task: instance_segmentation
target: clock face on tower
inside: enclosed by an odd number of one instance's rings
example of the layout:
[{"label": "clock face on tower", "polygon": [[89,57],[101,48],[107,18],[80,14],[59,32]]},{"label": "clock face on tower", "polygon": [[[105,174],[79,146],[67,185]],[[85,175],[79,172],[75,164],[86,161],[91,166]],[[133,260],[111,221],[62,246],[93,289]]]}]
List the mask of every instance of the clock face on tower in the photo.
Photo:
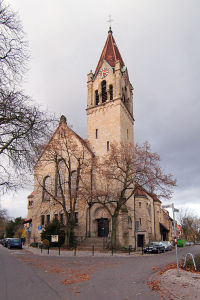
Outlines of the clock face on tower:
[{"label": "clock face on tower", "polygon": [[109,71],[108,68],[104,68],[99,71],[99,76],[102,80],[104,78],[108,75]]}]

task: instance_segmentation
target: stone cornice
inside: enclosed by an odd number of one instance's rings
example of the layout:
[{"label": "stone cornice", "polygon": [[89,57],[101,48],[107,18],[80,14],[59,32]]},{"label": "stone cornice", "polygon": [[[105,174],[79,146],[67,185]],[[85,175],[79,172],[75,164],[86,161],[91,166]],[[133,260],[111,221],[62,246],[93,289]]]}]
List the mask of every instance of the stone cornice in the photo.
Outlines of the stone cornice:
[{"label": "stone cornice", "polygon": [[86,108],[87,115],[92,114],[97,112],[106,110],[110,108],[111,106],[115,106],[120,105],[124,110],[127,115],[133,124],[135,120],[128,110],[124,104],[121,100],[121,98],[115,98],[117,99],[110,100],[103,103],[101,103],[97,106],[94,106]]}]

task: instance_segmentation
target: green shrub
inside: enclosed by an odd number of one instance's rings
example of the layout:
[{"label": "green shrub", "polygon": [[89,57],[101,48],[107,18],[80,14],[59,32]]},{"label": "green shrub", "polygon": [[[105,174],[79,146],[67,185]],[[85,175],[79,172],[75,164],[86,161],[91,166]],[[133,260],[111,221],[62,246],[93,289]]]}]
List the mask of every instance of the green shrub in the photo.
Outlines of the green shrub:
[{"label": "green shrub", "polygon": [[[64,242],[65,237],[65,233],[63,229],[63,225],[58,220],[54,218],[52,222],[45,226],[44,231],[42,231],[41,236],[42,244],[44,240],[48,240],[49,242],[49,246],[58,247],[58,246],[63,244]],[[59,242],[57,243],[51,243],[51,235],[58,235],[59,237]]]},{"label": "green shrub", "polygon": [[[194,257],[194,258],[196,265],[197,271],[200,271],[200,254],[196,254]],[[191,258],[187,259],[185,267],[189,269],[193,269],[194,271],[194,267],[192,258],[190,257]]]}]

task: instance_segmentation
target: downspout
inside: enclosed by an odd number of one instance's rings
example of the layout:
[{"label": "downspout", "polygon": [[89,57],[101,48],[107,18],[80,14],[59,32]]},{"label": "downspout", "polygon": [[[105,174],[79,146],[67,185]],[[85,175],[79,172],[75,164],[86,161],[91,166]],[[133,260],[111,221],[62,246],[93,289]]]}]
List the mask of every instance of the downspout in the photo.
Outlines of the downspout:
[{"label": "downspout", "polygon": [[136,244],[137,240],[136,235],[136,215],[135,206],[136,208],[135,201],[135,192],[134,195],[134,230],[135,244],[135,252],[136,250]]},{"label": "downspout", "polygon": [[153,201],[153,205],[154,219],[154,240],[156,240],[156,232],[155,219],[155,209],[154,198]]}]

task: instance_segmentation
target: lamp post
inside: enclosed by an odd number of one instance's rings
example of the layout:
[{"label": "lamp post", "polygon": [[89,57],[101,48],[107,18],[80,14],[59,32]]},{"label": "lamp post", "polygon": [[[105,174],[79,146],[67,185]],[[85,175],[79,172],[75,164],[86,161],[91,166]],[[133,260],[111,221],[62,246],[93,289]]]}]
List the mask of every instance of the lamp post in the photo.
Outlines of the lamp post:
[{"label": "lamp post", "polygon": [[179,212],[179,210],[174,207],[174,203],[167,205],[163,205],[162,208],[172,208],[173,216],[173,222],[174,238],[175,243],[176,255],[177,271],[177,276],[180,276],[179,269],[178,254],[177,242],[176,229],[175,213],[175,212]]}]

